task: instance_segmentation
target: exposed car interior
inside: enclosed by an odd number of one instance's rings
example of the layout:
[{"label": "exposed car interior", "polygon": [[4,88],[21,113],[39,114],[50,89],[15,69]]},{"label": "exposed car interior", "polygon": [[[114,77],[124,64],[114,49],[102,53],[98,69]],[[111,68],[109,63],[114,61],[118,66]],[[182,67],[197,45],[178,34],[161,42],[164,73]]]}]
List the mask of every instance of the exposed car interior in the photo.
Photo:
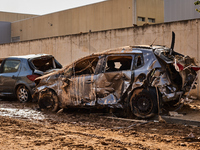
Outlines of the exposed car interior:
[{"label": "exposed car interior", "polygon": [[75,75],[89,74],[93,74],[95,73],[95,69],[99,59],[98,57],[94,57],[92,58],[86,59],[77,63],[75,66]]},{"label": "exposed car interior", "polygon": [[135,64],[134,65],[135,69],[142,67],[144,64],[143,58],[141,54],[137,54],[139,55],[136,55],[134,61],[135,59]]},{"label": "exposed car interior", "polygon": [[131,56],[109,56],[107,59],[106,67],[105,72],[121,71],[126,70],[131,70],[132,58]]},{"label": "exposed car interior", "polygon": [[51,69],[62,68],[62,66],[59,66],[54,58],[49,56],[44,56],[36,58],[35,58],[31,60],[32,64],[36,69],[41,71],[46,72],[46,71]]}]

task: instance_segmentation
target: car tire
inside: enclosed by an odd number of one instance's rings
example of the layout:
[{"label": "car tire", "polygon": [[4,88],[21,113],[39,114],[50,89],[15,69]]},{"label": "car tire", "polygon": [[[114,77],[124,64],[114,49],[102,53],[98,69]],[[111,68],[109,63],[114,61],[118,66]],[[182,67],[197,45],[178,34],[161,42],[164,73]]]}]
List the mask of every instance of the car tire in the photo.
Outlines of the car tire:
[{"label": "car tire", "polygon": [[46,92],[42,94],[40,99],[38,100],[38,104],[40,109],[45,109],[49,110],[53,112],[56,112],[59,108],[59,101],[57,96],[54,92],[50,91]]},{"label": "car tire", "polygon": [[130,103],[131,110],[134,115],[139,118],[145,119],[146,118],[150,118],[154,116],[158,113],[158,105],[156,93],[155,89],[151,88],[153,89],[146,90],[148,89],[140,89],[137,94],[134,94],[131,96]]},{"label": "car tire", "polygon": [[16,93],[16,94],[18,101],[19,101],[23,103],[27,102],[31,99],[30,92],[29,91],[25,85],[21,85],[17,88]]}]

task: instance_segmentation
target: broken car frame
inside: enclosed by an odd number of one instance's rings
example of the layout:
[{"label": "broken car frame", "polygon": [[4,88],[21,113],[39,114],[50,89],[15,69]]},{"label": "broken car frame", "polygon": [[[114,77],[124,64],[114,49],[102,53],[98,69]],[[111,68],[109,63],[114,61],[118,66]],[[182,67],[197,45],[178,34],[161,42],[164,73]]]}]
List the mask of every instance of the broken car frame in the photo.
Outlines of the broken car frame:
[{"label": "broken car frame", "polygon": [[174,51],[175,34],[173,33],[171,48],[168,48],[164,46],[128,46],[114,49],[84,57],[78,60],[58,71],[57,72],[40,77],[35,80],[37,87],[34,96],[38,101],[40,108],[47,108],[56,111],[60,108],[75,107],[95,107],[100,108],[102,107],[121,108],[125,110],[130,110],[136,116],[140,118],[148,118],[153,116],[158,113],[160,106],[162,106],[166,103],[170,103],[172,105],[179,103],[179,102],[186,92],[190,91],[193,86],[196,82],[195,81],[197,75],[196,71],[200,69],[195,63],[195,61],[188,56],[183,55]]}]

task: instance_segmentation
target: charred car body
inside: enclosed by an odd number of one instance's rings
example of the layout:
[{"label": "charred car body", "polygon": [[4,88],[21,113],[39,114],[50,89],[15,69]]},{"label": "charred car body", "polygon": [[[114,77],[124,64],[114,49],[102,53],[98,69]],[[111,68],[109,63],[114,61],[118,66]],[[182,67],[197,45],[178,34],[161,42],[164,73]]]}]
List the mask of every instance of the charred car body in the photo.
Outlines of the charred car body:
[{"label": "charred car body", "polygon": [[55,71],[61,68],[62,68],[62,66],[52,55],[44,54],[30,54],[32,55],[12,56],[2,59],[0,59],[1,66],[0,67],[0,96],[3,97],[17,97],[17,99],[21,102],[26,102],[30,100],[31,99],[35,89],[35,85],[34,80],[38,77],[45,74]]},{"label": "charred car body", "polygon": [[105,107],[130,109],[135,116],[142,118],[146,118],[151,117],[158,112],[158,107],[168,102],[177,103],[184,94],[184,93],[189,91],[195,81],[197,75],[196,71],[199,70],[193,59],[173,51],[173,43],[171,48],[167,48],[163,46],[128,46],[106,51],[101,53],[95,54],[82,58],[54,73],[40,77],[35,80],[37,87],[34,98],[38,99],[38,101],[40,108],[47,108],[56,111],[60,108],[72,107]]}]

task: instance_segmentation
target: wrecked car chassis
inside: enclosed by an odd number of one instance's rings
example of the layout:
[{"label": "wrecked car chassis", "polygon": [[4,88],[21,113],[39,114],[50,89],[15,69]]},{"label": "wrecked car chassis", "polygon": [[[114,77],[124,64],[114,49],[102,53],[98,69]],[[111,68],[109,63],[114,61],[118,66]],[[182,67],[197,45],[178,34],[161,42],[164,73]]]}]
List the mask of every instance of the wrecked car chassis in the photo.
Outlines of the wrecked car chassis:
[{"label": "wrecked car chassis", "polygon": [[[47,108],[56,111],[60,108],[75,107],[95,107],[100,108],[104,107],[117,108],[121,108],[128,111],[129,108],[135,116],[142,118],[148,118],[153,116],[157,113],[159,108],[166,103],[171,102],[175,104],[179,102],[186,92],[190,91],[195,81],[197,75],[196,71],[199,70],[194,61],[194,60],[187,56],[174,52],[172,48],[167,48],[163,46],[128,46],[88,56],[81,59],[71,64],[56,72],[40,77],[35,80],[37,87],[33,97],[38,100],[40,108]],[[118,67],[118,69],[109,71],[110,67],[105,64],[109,61],[114,61],[115,66],[125,61],[127,68],[125,69],[119,69],[123,66]]]}]

